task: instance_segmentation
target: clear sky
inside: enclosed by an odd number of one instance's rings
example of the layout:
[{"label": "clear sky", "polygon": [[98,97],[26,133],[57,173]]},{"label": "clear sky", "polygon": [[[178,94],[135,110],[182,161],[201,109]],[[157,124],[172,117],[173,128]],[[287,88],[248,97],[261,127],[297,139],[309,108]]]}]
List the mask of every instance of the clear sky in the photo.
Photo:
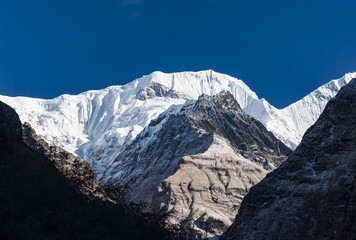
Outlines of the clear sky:
[{"label": "clear sky", "polygon": [[111,85],[121,85],[157,70],[165,72],[191,71],[212,69],[242,79],[251,89],[277,107],[283,107],[297,100],[331,79],[341,77],[344,73],[356,71],[356,1],[271,0],[267,1],[246,0],[86,0],[0,0],[0,95],[51,98],[66,93],[75,94],[92,89],[101,89]]}]

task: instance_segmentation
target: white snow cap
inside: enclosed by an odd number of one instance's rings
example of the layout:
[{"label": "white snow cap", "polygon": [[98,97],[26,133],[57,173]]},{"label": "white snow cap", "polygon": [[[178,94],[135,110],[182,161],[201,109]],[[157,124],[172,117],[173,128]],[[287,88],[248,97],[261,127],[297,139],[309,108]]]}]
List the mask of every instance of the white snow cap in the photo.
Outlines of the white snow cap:
[{"label": "white snow cap", "polygon": [[123,147],[132,141],[149,123],[153,119],[173,105],[182,105],[188,100],[196,100],[201,94],[214,95],[223,90],[230,91],[245,112],[263,123],[267,129],[288,146],[293,149],[298,145],[304,132],[316,121],[329,99],[335,96],[341,87],[356,77],[356,73],[350,73],[337,80],[330,81],[299,101],[281,110],[275,108],[264,99],[260,99],[243,81],[230,76],[208,70],[206,71],[171,73],[155,72],[122,86],[111,86],[101,90],[88,91],[77,95],[62,95],[56,98],[47,100],[23,97],[12,97],[0,96],[0,100],[14,108],[18,113],[22,122],[29,122],[39,135],[51,144],[55,136],[59,145],[68,151],[77,154],[82,158],[88,160],[99,178],[106,167],[119,154]]}]

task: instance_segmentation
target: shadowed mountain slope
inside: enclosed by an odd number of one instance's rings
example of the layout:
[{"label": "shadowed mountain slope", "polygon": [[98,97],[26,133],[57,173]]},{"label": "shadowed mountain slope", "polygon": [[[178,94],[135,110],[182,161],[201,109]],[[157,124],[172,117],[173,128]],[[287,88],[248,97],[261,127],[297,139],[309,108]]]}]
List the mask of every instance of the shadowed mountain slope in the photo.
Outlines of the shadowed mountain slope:
[{"label": "shadowed mountain slope", "polygon": [[42,154],[29,148],[23,143],[22,136],[21,124],[16,112],[0,101],[0,235],[2,239],[151,239],[164,238],[164,233],[156,225],[147,223],[142,219],[127,212],[121,207],[97,201],[88,201],[75,191],[66,178],[60,173],[49,159]]}]

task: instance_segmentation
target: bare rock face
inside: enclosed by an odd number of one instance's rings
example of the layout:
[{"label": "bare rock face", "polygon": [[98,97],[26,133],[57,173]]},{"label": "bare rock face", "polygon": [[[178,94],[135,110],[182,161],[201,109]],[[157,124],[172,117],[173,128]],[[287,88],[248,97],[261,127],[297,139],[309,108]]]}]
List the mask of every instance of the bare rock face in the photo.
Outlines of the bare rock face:
[{"label": "bare rock face", "polygon": [[40,137],[36,133],[32,127],[27,123],[23,123],[22,128],[23,135],[22,137],[25,144],[34,150],[40,153],[45,155],[55,166],[69,181],[72,186],[81,194],[86,198],[90,200],[98,199],[104,201],[111,201],[108,197],[105,192],[101,186],[92,169],[88,162],[83,160],[59,147],[55,146],[51,146]]},{"label": "bare rock face", "polygon": [[152,99],[156,97],[165,97],[178,98],[189,99],[189,96],[181,92],[173,90],[159,83],[156,83],[152,82],[146,87],[138,93],[136,97],[140,100],[143,100]]},{"label": "bare rock face", "polygon": [[251,188],[250,192],[244,199],[234,223],[228,230],[221,239],[356,239],[356,108],[356,79],[353,79],[349,84],[343,87],[334,99],[330,100],[317,122],[306,132],[301,143],[290,158],[258,184]]},{"label": "bare rock face", "polygon": [[214,238],[222,234],[231,223],[239,208],[241,200],[247,193],[250,187],[259,182],[267,173],[280,165],[291,152],[285,145],[274,137],[272,133],[268,132],[261,123],[244,114],[234,97],[228,92],[222,92],[212,97],[204,95],[197,100],[188,102],[178,111],[173,107],[151,122],[108,168],[101,179],[105,189],[113,199],[137,206],[141,212],[163,216],[162,224],[182,238],[193,238],[197,239]]}]

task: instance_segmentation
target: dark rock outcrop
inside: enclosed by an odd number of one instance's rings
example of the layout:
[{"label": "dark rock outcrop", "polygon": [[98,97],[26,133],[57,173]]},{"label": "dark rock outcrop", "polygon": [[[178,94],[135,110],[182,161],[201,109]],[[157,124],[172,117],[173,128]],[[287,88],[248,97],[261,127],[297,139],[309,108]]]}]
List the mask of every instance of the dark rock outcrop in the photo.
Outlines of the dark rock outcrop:
[{"label": "dark rock outcrop", "polygon": [[353,79],[350,83],[342,88],[335,98],[331,99],[317,121],[305,134],[301,143],[290,158],[286,161],[276,170],[269,174],[258,184],[251,188],[250,192],[244,199],[235,221],[221,239],[227,240],[232,239],[356,239],[356,108],[356,79]]},{"label": "dark rock outcrop", "polygon": [[151,98],[160,97],[166,97],[168,96],[172,98],[184,98],[189,99],[189,97],[184,94],[180,92],[175,91],[159,83],[153,82],[146,87],[137,94],[137,98],[140,100],[153,99]]},{"label": "dark rock outcrop", "polygon": [[230,92],[222,92],[213,97],[204,95],[196,101],[190,101],[182,107],[173,107],[151,122],[137,137],[118,157],[104,173],[101,181],[109,195],[114,199],[139,207],[142,212],[164,216],[163,224],[184,238],[211,238],[220,235],[231,223],[239,208],[239,203],[251,187],[262,179],[266,173],[280,165],[291,152],[283,143],[278,140],[259,122],[243,113],[237,102]]},{"label": "dark rock outcrop", "polygon": [[36,134],[35,130],[31,127],[29,123],[24,123],[22,127],[23,135],[23,140],[26,145],[42,154],[44,154],[49,160],[53,162],[54,166],[66,177],[74,188],[86,198],[90,200],[98,199],[104,201],[111,201],[106,194],[95,175],[89,163],[57,146],[51,146],[46,142],[42,138]]},{"label": "dark rock outcrop", "polygon": [[22,137],[21,123],[17,114],[14,109],[13,109],[7,105],[0,101],[0,156],[1,156],[13,151],[17,145],[22,143],[22,142],[21,135]]}]

